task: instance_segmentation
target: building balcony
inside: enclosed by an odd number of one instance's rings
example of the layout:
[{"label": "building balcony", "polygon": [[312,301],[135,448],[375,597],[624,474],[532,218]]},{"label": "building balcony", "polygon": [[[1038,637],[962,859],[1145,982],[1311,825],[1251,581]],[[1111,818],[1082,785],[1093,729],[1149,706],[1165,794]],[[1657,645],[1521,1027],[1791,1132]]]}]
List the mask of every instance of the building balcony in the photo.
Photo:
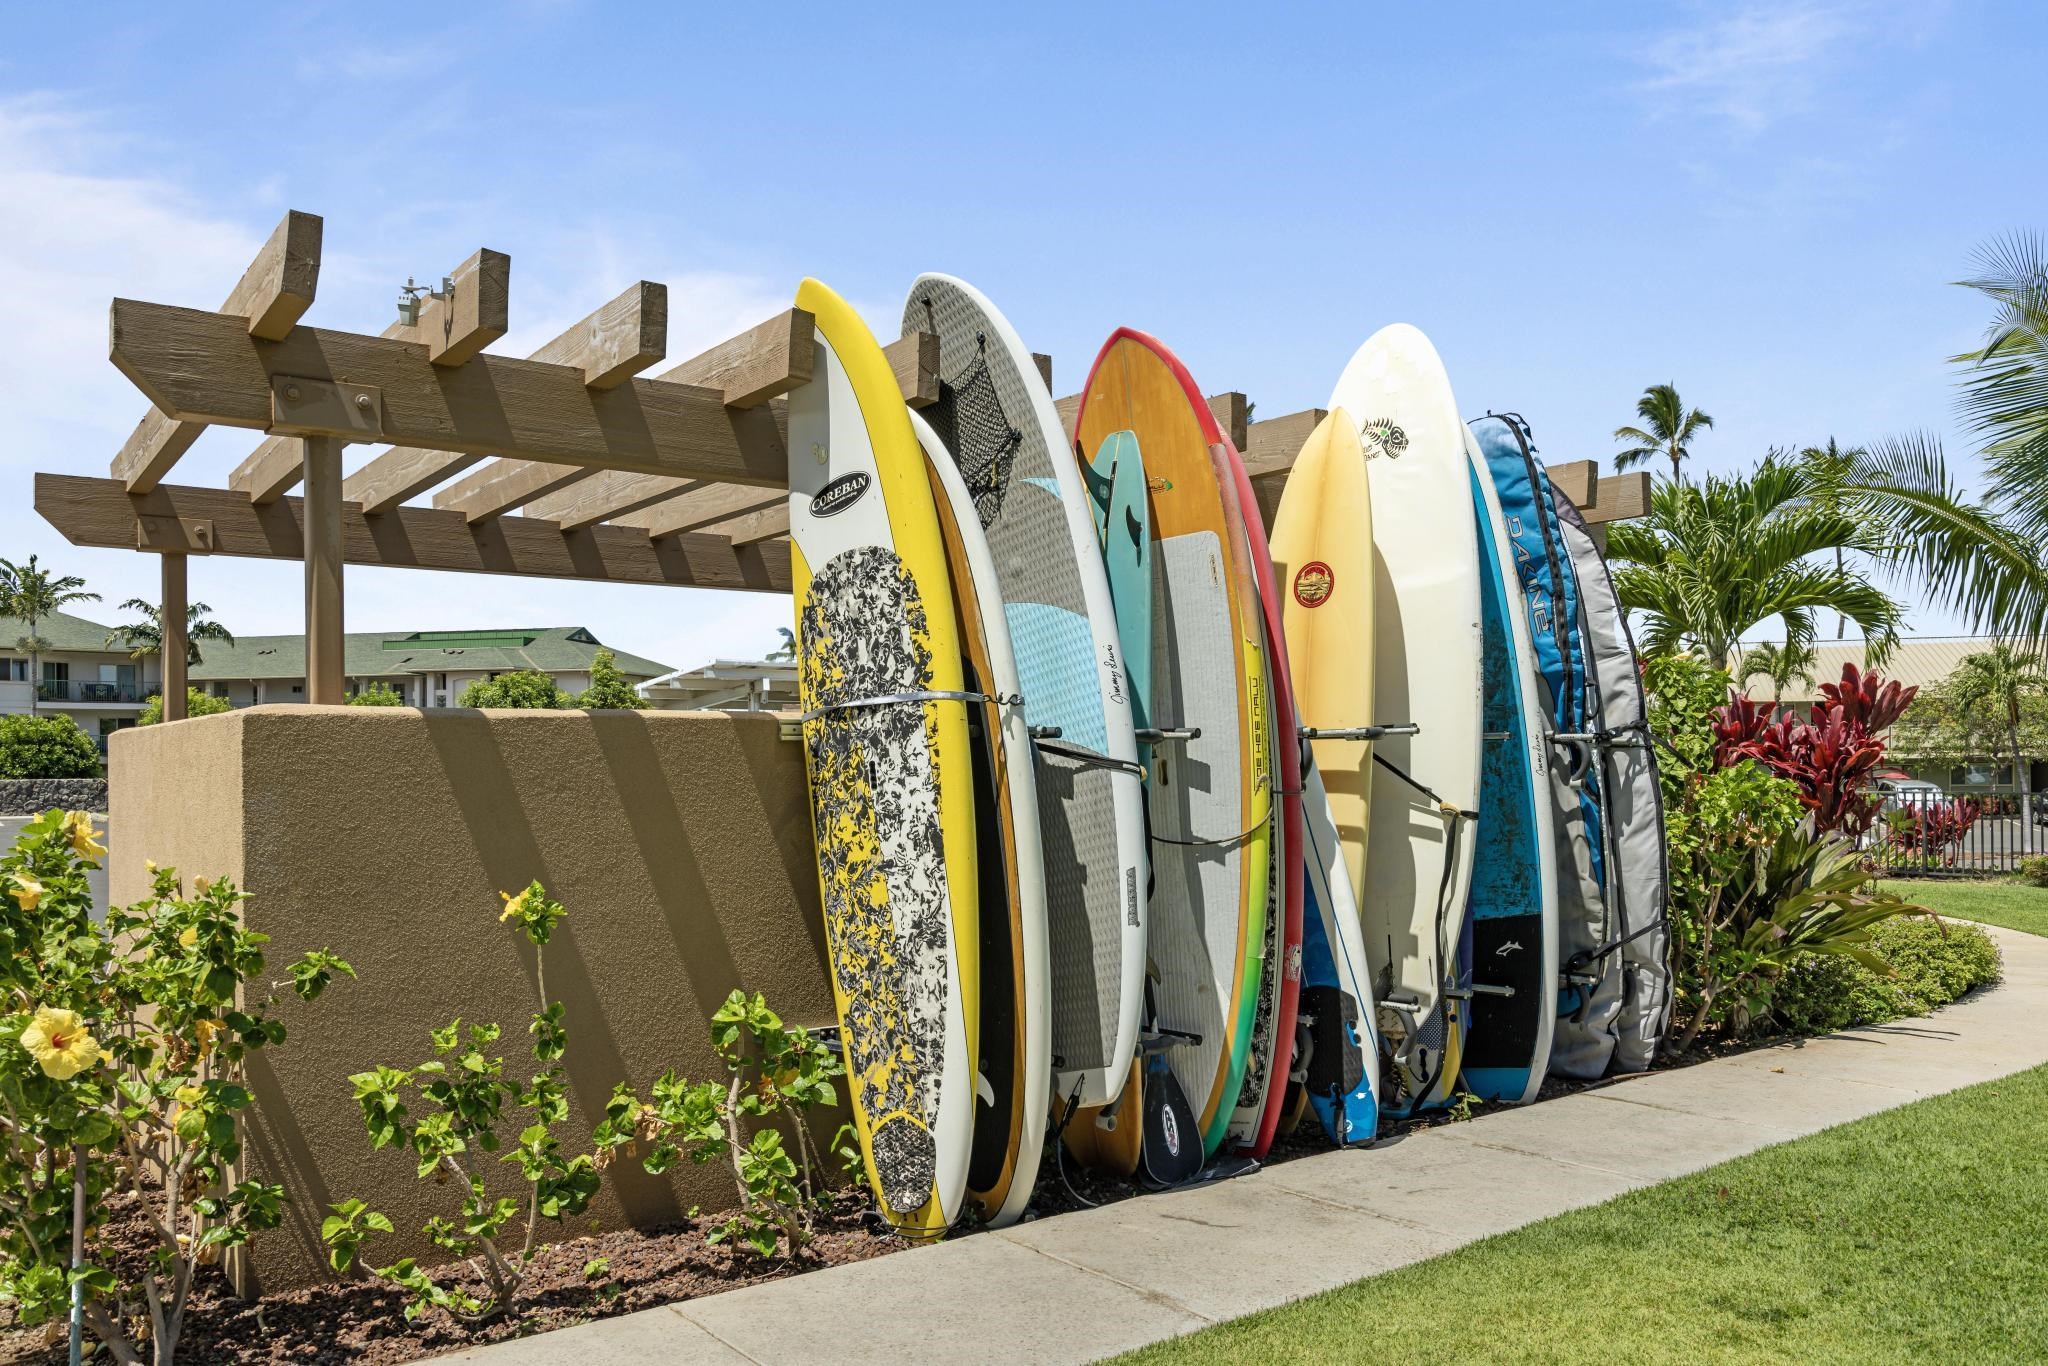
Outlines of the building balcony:
[{"label": "building balcony", "polygon": [[156,690],[149,685],[84,681],[50,680],[45,679],[36,685],[37,700],[42,703],[72,705],[115,705],[138,706]]}]

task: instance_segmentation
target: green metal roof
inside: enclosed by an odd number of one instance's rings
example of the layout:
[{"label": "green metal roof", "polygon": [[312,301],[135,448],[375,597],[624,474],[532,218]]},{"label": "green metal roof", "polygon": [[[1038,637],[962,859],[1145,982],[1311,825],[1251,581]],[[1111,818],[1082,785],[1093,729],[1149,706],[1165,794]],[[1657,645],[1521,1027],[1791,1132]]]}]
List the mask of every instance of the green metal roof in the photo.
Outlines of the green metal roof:
[{"label": "green metal roof", "polygon": [[[118,643],[109,647],[106,637],[117,628],[59,611],[39,619],[36,633],[49,643],[47,648],[54,651],[90,651],[127,654],[127,647]],[[28,634],[28,624],[20,619],[0,615],[0,651],[16,653],[16,641]]]},{"label": "green metal roof", "polygon": [[[528,668],[552,674],[586,673],[602,643],[584,627],[425,632],[351,633],[344,636],[344,673],[351,678],[399,678],[427,672],[506,672]],[[211,641],[201,642],[202,661],[189,672],[193,681],[299,677],[305,674],[304,637],[299,635],[238,636],[233,646]],[[668,672],[669,666],[623,651],[615,651],[618,667],[629,679],[644,679]]]}]

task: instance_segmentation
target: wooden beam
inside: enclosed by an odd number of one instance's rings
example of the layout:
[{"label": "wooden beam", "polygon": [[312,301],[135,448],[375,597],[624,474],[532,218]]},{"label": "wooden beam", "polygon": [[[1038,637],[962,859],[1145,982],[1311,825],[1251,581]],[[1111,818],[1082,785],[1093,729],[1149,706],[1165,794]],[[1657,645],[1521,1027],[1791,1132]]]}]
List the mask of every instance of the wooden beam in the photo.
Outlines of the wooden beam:
[{"label": "wooden beam", "polygon": [[187,711],[188,560],[186,554],[171,553],[160,556],[161,593],[159,606],[161,685],[161,717],[165,722],[185,719]]},{"label": "wooden beam", "polygon": [[116,299],[111,312],[111,358],[157,406],[173,417],[267,430],[272,423],[272,381],[295,377],[348,382],[380,393],[381,423],[361,440],[727,482],[786,487],[786,454],[769,414],[725,408],[721,391],[637,378],[610,390],[587,390],[580,369],[482,354],[454,370],[432,367],[420,345],[300,326],[281,342],[251,343],[234,320],[195,310]]},{"label": "wooden beam", "polygon": [[883,348],[909,408],[923,408],[938,400],[940,389],[940,345],[937,333],[916,332],[906,334]]},{"label": "wooden beam", "polygon": [[1327,416],[1326,410],[1314,408],[1249,424],[1243,452],[1247,475],[1255,480],[1268,475],[1284,476],[1315,427]]},{"label": "wooden beam", "polygon": [[[653,539],[642,529],[601,525],[566,534],[552,522],[509,516],[472,526],[459,515],[431,508],[401,507],[381,517],[366,517],[354,503],[341,503],[341,541],[345,563],[602,582],[650,584],[788,593],[790,589],[788,542],[773,540],[738,548],[722,537],[693,533]],[[260,506],[231,490],[162,484],[147,495],[130,496],[118,479],[37,473],[34,503],[39,514],[74,545],[133,550],[140,542],[159,550],[285,560],[305,558],[304,500],[294,495]]]},{"label": "wooden beam", "polygon": [[1554,487],[1583,512],[1594,504],[1599,479],[1598,463],[1591,460],[1579,460],[1545,465],[1546,473]]},{"label": "wooden beam", "polygon": [[299,483],[304,471],[300,437],[274,436],[265,439],[229,476],[229,487],[242,492],[254,503],[273,502]]},{"label": "wooden beam", "polygon": [[[810,380],[815,358],[815,320],[807,310],[790,309],[661,373],[656,379],[720,389],[728,408],[747,409],[768,406],[780,431],[787,426],[784,406],[770,401]],[[688,490],[704,486],[701,481],[653,476],[600,474],[534,498],[525,506],[529,515],[558,521],[567,529],[579,528],[643,509]]]},{"label": "wooden beam", "polygon": [[453,368],[465,363],[509,331],[509,255],[482,248],[461,263],[450,276],[454,286],[452,299],[423,297],[417,322],[411,325],[397,324],[386,331],[386,337],[425,344],[431,364]]},{"label": "wooden beam", "polygon": [[815,354],[815,319],[807,310],[790,309],[677,365],[657,378],[722,390],[728,407],[752,408],[810,382]]},{"label": "wooden beam", "polygon": [[[218,311],[245,318],[249,335],[275,341],[289,333],[313,302],[318,278],[323,224],[319,216],[289,210]],[[167,474],[205,428],[203,423],[175,422],[153,407],[115,457],[111,472],[137,491],[146,491]]]},{"label": "wooden beam", "polygon": [[378,454],[344,481],[344,500],[360,503],[368,515],[381,515],[488,458],[485,454],[396,447]]},{"label": "wooden beam", "polygon": [[788,503],[786,497],[773,505],[757,509],[737,518],[704,528],[707,533],[725,537],[737,546],[749,545],[789,535]]},{"label": "wooden beam", "polygon": [[577,484],[598,471],[569,466],[536,462],[498,460],[487,464],[434,495],[433,506],[459,512],[471,523],[505,514],[535,500]]},{"label": "wooden beam", "polygon": [[1248,430],[1250,405],[1245,394],[1234,390],[1208,397],[1207,405],[1220,427],[1236,449],[1242,454],[1249,444]]},{"label": "wooden beam", "polygon": [[1055,405],[1064,433],[1069,443],[1073,442],[1076,416],[1080,406],[1082,396],[1079,393],[1056,399]]},{"label": "wooden beam", "polygon": [[[642,281],[531,355],[532,360],[581,368],[587,389],[612,389],[665,357],[667,340],[667,292],[665,286]],[[472,522],[509,512],[529,500],[577,483],[597,470],[500,459],[435,497],[435,505],[462,511]]]},{"label": "wooden beam", "polygon": [[527,503],[525,515],[554,521],[567,531],[611,520],[621,519],[692,490],[718,486],[683,479],[629,474],[615,471],[600,471],[570,488]]},{"label": "wooden beam", "polygon": [[343,560],[340,468],[342,441],[331,437],[306,437],[300,441],[304,465],[304,537],[306,699],[309,703],[341,705],[345,699],[345,645],[343,623]]},{"label": "wooden beam", "polygon": [[247,317],[249,335],[276,341],[288,334],[313,303],[316,293],[322,246],[323,220],[317,215],[288,210],[219,312]]},{"label": "wooden beam", "polygon": [[700,484],[688,491],[647,509],[614,518],[613,525],[639,527],[656,538],[706,529],[733,518],[787,503],[787,491],[783,490],[726,485]]}]

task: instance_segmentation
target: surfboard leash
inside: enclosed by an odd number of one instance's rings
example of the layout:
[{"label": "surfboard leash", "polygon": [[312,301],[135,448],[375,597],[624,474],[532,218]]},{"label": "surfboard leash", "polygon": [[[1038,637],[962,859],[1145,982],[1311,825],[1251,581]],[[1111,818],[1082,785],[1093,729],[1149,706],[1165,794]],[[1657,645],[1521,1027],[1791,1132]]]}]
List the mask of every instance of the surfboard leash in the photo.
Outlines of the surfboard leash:
[{"label": "surfboard leash", "polygon": [[1023,703],[1022,695],[1003,695],[951,690],[919,690],[857,698],[828,704],[803,713],[797,718],[800,723],[807,723],[839,712],[888,706],[937,701],[954,701],[972,703],[992,703],[999,706],[1017,706]]}]

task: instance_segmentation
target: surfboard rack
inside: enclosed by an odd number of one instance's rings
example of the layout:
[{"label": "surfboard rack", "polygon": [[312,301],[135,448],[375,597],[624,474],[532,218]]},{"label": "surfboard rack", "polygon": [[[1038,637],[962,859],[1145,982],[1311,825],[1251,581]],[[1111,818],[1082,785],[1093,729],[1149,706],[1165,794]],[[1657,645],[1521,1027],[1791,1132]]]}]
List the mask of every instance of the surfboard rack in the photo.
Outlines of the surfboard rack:
[{"label": "surfboard rack", "polygon": [[1181,727],[1177,728],[1142,728],[1135,731],[1136,740],[1142,743],[1158,744],[1187,742],[1201,738],[1202,730],[1198,727]]},{"label": "surfboard rack", "polygon": [[1036,725],[1028,727],[1028,737],[1033,740],[1058,739],[1063,738],[1063,731],[1061,727],[1052,725]]},{"label": "surfboard rack", "polygon": [[1370,741],[1392,735],[1417,735],[1422,730],[1417,723],[1388,723],[1360,727],[1336,728],[1302,727],[1298,730],[1299,737],[1308,740],[1329,740]]},{"label": "surfboard rack", "polygon": [[1449,999],[1470,1000],[1477,996],[1487,996],[1503,998],[1511,998],[1518,994],[1515,987],[1503,985],[1474,983],[1468,987],[1444,991],[1443,995]]}]

